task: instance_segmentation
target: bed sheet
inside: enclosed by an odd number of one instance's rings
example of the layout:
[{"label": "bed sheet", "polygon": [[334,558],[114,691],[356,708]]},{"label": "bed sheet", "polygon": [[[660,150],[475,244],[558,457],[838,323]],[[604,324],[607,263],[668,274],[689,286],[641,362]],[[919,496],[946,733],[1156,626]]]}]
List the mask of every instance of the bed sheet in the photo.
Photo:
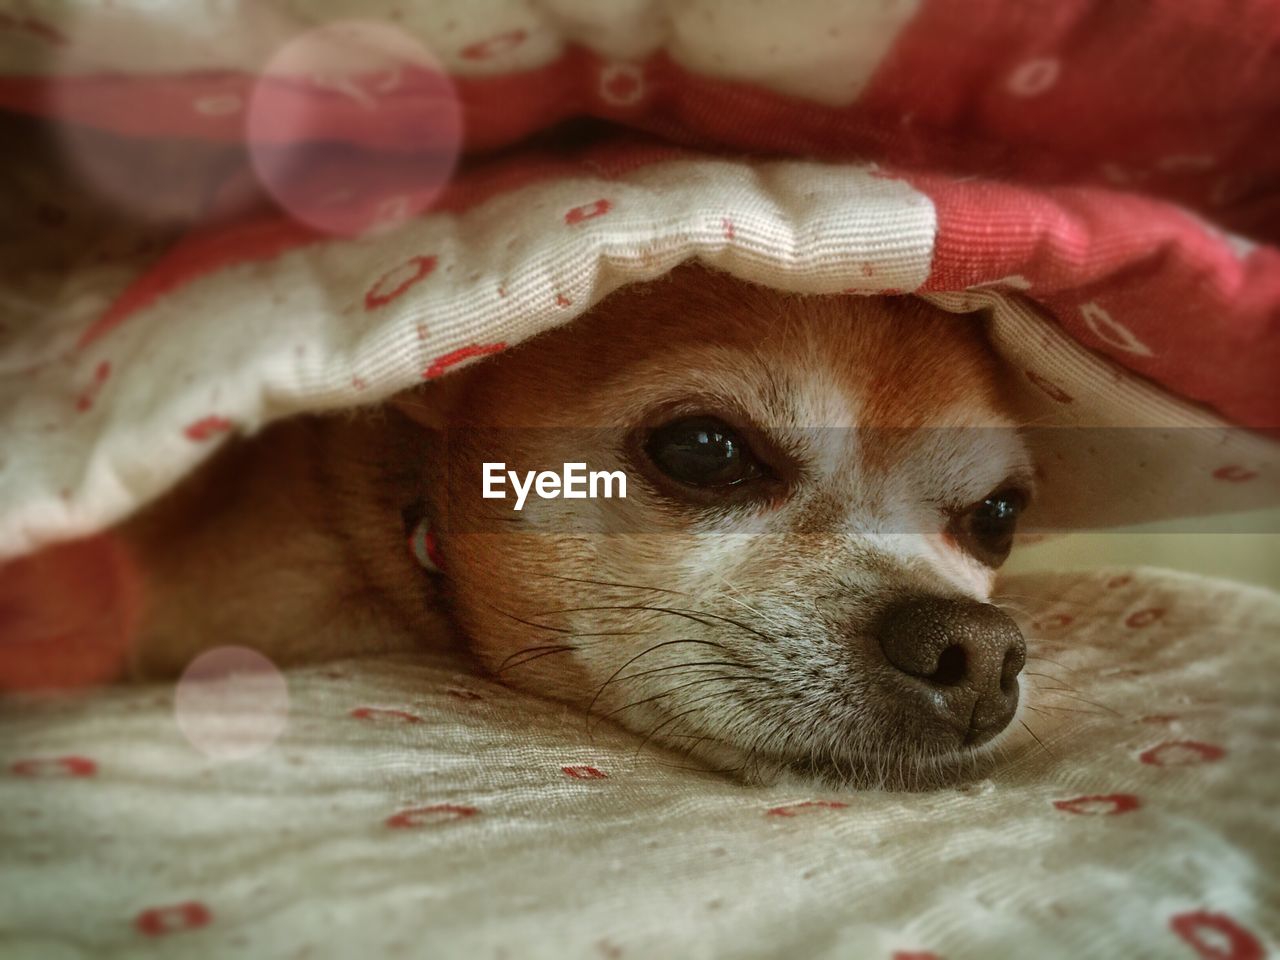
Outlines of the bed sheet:
[{"label": "bed sheet", "polygon": [[1280,707],[1276,695],[1280,601],[1271,591],[1139,568],[1009,579],[1001,591],[1031,639],[1024,720],[1038,739],[1019,729],[990,775],[930,793],[855,792],[798,781],[751,787],[703,770],[557,704],[528,698],[473,674],[464,660],[442,655],[351,660],[288,672],[289,721],[274,746],[251,758],[219,763],[193,747],[176,724],[173,687],[115,688],[61,701],[9,701],[0,707],[0,951],[5,958],[154,957],[805,957],[961,960],[980,957],[1253,959],[1274,953],[1280,922]]}]

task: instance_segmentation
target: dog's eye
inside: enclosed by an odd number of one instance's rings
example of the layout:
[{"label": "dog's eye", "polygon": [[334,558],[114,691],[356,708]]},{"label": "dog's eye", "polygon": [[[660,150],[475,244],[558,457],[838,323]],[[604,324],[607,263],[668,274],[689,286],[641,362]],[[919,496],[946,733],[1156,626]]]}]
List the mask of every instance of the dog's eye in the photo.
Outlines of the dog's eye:
[{"label": "dog's eye", "polygon": [[1025,507],[1027,499],[1024,493],[1014,490],[1003,490],[992,494],[960,515],[953,523],[952,532],[961,546],[990,566],[998,566],[1009,556],[1018,519]]},{"label": "dog's eye", "polygon": [[645,445],[645,453],[663,473],[680,483],[693,487],[708,488],[731,487],[763,476],[762,467],[740,434],[721,420],[706,416],[697,416],[671,422],[653,431]]}]

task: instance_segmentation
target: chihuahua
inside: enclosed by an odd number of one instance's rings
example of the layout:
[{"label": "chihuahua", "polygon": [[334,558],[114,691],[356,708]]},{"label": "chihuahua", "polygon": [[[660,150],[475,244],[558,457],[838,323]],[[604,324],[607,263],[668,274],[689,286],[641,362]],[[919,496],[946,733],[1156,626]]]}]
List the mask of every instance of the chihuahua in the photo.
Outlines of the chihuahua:
[{"label": "chihuahua", "polygon": [[[1032,488],[1032,464],[1000,387],[1000,368],[975,317],[945,313],[913,297],[790,296],[690,264],[658,280],[621,289],[582,318],[367,412],[289,420],[227,450],[181,487],[124,525],[122,533],[145,575],[146,599],[132,670],[141,677],[177,674],[201,649],[230,644],[254,646],[279,664],[445,643],[458,636],[485,670],[510,685],[572,704],[754,783],[790,771],[882,785],[920,785],[988,757],[1017,712],[1026,645],[1016,625],[989,598]],[[590,495],[595,474],[610,479],[610,495]]]}]

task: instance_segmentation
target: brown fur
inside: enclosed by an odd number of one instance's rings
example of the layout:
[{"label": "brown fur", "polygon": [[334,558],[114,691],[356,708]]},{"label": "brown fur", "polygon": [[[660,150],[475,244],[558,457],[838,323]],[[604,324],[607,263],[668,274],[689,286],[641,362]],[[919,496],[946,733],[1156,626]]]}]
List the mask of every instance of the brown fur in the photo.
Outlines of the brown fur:
[{"label": "brown fur", "polygon": [[[757,774],[769,764],[866,754],[879,765],[896,752],[875,747],[885,727],[873,691],[841,708],[829,695],[867,688],[877,671],[862,637],[879,595],[922,582],[984,599],[991,573],[961,554],[940,521],[942,497],[979,499],[1008,475],[1028,472],[1016,443],[968,451],[949,433],[927,441],[928,427],[1006,426],[994,363],[973,318],[951,316],[910,298],[792,297],[690,266],[610,297],[588,317],[398,400],[393,409],[284,423],[229,451],[187,485],[124,527],[149,577],[149,600],[134,666],[141,676],[176,673],[201,648],[232,643],[256,647],[281,663],[445,641],[444,608],[484,668],[510,683],[602,712],[661,741]],[[649,418],[708,409],[739,419],[796,462],[796,473],[775,503],[707,512],[668,496],[638,468],[622,437]],[[584,459],[592,469],[626,470],[631,485],[626,500],[535,501],[514,515],[509,502],[480,499],[480,464],[488,459],[525,471]],[[739,709],[711,725],[697,718],[707,708],[654,684],[668,667],[701,693],[695,663],[727,660],[766,679],[724,697]],[[406,550],[400,508],[421,495],[439,532],[448,575],[442,581],[422,573]],[[649,675],[614,679],[634,661],[655,668]],[[902,735],[923,755],[927,730]],[[839,738],[815,728],[828,713]],[[812,743],[783,727],[787,715]]]}]

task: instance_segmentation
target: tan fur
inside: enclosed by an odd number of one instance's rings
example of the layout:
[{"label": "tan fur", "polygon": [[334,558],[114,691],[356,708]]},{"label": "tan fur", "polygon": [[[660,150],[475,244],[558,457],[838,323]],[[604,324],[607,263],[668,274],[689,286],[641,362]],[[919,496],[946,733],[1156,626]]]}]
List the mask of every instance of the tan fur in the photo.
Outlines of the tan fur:
[{"label": "tan fur", "polygon": [[[907,758],[922,768],[940,759],[927,730],[902,726],[876,689],[879,664],[867,649],[867,625],[881,596],[917,586],[985,599],[993,576],[946,536],[942,503],[977,501],[1009,476],[1030,472],[1012,431],[955,429],[1010,426],[999,397],[996,367],[974,318],[948,315],[912,298],[792,297],[687,265],[660,281],[616,293],[581,321],[399,399],[392,410],[286,423],[229,452],[192,482],[124,528],[150,577],[150,601],[135,665],[144,676],[178,671],[199,648],[234,643],[257,647],[281,663],[442,641],[444,608],[482,665],[508,683],[592,709],[652,738],[754,778],[782,766],[886,768]],[[739,419],[802,466],[776,502],[708,512],[668,496],[639,468],[625,438],[652,418],[709,409]],[[631,485],[626,500],[532,500],[516,515],[509,502],[480,499],[480,465],[489,459],[525,471],[585,460],[591,469],[626,470]],[[437,580],[415,566],[405,546],[400,508],[421,494],[440,537],[448,576]]]},{"label": "tan fur", "polygon": [[201,650],[229,644],[256,648],[283,665],[363,653],[405,649],[448,637],[434,589],[405,548],[398,510],[415,495],[417,430],[395,412],[372,411],[352,417],[302,418],[275,425],[250,441],[234,445],[169,496],[125,525],[121,531],[144,574],[144,620],[131,665],[135,678],[175,676]]}]

